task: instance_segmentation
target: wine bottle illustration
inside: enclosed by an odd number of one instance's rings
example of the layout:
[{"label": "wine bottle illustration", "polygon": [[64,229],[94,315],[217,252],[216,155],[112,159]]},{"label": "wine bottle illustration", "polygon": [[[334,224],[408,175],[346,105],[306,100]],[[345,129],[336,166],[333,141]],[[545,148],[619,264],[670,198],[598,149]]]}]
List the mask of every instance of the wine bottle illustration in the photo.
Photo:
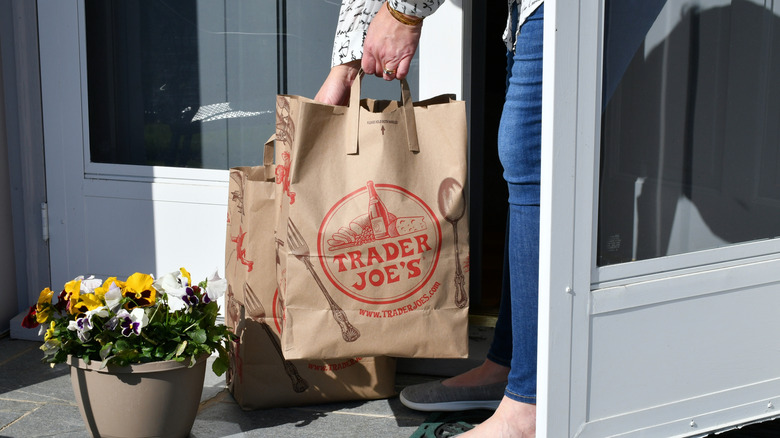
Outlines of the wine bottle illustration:
[{"label": "wine bottle illustration", "polygon": [[387,208],[377,193],[373,181],[367,181],[367,187],[369,195],[369,202],[368,209],[369,221],[373,230],[374,236],[377,240],[386,238],[390,235],[388,229],[391,222],[390,214]]}]

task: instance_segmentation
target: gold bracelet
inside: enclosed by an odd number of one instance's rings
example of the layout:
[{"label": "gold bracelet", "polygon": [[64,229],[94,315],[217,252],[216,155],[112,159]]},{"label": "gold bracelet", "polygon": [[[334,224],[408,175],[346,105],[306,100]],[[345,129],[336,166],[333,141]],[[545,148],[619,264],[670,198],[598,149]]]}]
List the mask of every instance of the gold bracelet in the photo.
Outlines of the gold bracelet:
[{"label": "gold bracelet", "polygon": [[406,15],[392,8],[389,1],[387,1],[386,4],[388,10],[393,17],[398,21],[403,24],[411,26],[415,26],[423,21],[423,17],[416,17],[410,18]]}]

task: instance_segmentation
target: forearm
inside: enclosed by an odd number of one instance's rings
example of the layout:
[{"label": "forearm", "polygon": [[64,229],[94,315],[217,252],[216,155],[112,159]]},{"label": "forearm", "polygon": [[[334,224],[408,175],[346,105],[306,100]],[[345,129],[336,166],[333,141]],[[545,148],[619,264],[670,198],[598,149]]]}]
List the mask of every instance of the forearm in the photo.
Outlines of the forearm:
[{"label": "forearm", "polygon": [[[332,67],[362,58],[363,54],[363,46],[369,25],[376,14],[384,6],[385,0],[343,0],[341,8],[335,37],[332,58]],[[424,18],[434,13],[445,0],[389,0],[390,6],[399,12],[414,17]]]}]

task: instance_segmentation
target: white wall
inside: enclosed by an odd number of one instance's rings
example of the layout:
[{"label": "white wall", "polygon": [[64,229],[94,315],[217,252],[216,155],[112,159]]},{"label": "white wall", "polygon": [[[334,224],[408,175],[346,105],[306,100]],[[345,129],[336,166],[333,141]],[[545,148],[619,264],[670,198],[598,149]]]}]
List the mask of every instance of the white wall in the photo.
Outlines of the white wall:
[{"label": "white wall", "polygon": [[464,8],[470,6],[470,0],[451,0],[446,2],[432,15],[425,19],[419,47],[420,64],[419,75],[420,79],[419,88],[419,99],[421,100],[442,94],[456,94],[457,99],[464,99],[464,69],[469,68],[464,63],[464,55],[465,23]]}]

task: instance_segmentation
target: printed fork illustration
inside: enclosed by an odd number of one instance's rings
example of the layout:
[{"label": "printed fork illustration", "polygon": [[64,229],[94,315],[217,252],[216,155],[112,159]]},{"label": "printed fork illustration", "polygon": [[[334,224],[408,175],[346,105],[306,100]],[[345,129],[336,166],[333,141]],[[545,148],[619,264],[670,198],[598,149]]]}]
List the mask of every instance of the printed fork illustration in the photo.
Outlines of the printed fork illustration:
[{"label": "printed fork illustration", "polygon": [[284,359],[282,349],[270,327],[264,320],[266,313],[264,308],[258,297],[254,295],[253,291],[249,285],[244,283],[245,308],[249,317],[259,323],[266,332],[283,363],[285,371],[291,380],[294,391],[298,393],[306,391],[309,386],[308,382],[300,376],[298,371],[294,364],[288,360]]},{"label": "printed fork illustration", "polygon": [[347,342],[352,342],[358,339],[360,335],[359,331],[349,322],[345,312],[341,309],[328,292],[313,267],[309,258],[310,252],[308,245],[303,238],[300,232],[292,221],[288,218],[288,238],[289,250],[297,259],[302,261],[312,275],[329,304],[333,317],[339,325],[341,329],[343,339]]}]

